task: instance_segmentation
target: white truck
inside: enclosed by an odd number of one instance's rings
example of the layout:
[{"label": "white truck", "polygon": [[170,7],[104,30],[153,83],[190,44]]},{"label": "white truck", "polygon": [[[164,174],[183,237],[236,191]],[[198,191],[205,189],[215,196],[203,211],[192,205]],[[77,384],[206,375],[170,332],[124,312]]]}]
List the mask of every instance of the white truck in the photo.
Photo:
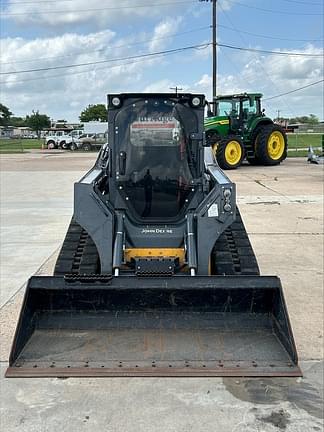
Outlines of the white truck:
[{"label": "white truck", "polygon": [[85,122],[84,127],[83,134],[78,137],[78,139],[74,140],[70,147],[71,150],[78,150],[80,149],[84,151],[99,150],[107,141],[107,136],[108,126],[107,122],[102,122],[95,121],[91,122]]},{"label": "white truck", "polygon": [[58,149],[56,148],[65,149],[69,149],[72,143],[76,140],[83,134],[83,130],[75,130],[71,131],[61,130],[50,130],[45,138],[45,147],[48,149]]}]

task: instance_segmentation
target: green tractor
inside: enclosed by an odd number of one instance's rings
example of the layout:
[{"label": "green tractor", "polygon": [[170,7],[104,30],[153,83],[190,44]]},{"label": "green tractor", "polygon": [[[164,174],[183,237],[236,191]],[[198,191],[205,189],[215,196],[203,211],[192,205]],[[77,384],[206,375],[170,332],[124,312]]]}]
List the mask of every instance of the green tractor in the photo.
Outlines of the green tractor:
[{"label": "green tractor", "polygon": [[206,137],[212,147],[215,158],[222,169],[235,169],[240,166],[245,157],[251,165],[277,165],[287,157],[287,138],[283,129],[269,118],[265,116],[264,112],[261,108],[261,102],[262,94],[258,93],[245,93],[225,96],[218,96],[215,101],[215,116],[209,108],[208,116],[204,122]]}]

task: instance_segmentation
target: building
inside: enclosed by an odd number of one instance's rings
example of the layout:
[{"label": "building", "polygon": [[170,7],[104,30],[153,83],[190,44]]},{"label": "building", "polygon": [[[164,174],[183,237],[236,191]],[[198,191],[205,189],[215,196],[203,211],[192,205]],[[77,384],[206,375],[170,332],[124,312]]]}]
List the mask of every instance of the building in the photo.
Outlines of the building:
[{"label": "building", "polygon": [[30,127],[26,127],[24,126],[22,127],[14,127],[13,132],[13,136],[19,138],[23,138],[28,137],[32,134],[32,130]]},{"label": "building", "polygon": [[14,134],[14,127],[12,126],[0,126],[0,138],[12,138]]}]

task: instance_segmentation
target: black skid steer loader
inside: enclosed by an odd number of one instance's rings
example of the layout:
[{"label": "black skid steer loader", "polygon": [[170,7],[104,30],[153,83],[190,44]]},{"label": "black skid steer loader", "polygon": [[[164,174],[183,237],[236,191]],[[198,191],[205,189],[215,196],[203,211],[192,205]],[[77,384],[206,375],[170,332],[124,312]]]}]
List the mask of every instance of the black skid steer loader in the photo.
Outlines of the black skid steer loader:
[{"label": "black skid steer loader", "polygon": [[214,163],[210,148],[206,146],[204,135],[204,96],[200,94],[115,94],[108,97],[109,143],[102,148],[94,166],[75,186],[74,214],[55,267],[54,276],[33,277],[29,280],[11,352],[7,377],[122,376],[301,376],[295,346],[280,281],[276,276],[260,276],[258,266],[235,201],[235,186]]}]

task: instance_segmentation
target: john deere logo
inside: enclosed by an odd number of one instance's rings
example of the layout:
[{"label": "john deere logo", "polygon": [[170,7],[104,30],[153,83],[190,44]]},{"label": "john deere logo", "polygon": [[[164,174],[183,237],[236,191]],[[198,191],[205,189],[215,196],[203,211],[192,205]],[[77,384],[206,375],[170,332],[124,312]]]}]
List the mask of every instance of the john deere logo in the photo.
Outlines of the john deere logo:
[{"label": "john deere logo", "polygon": [[143,228],[141,232],[143,234],[173,234],[173,230],[172,229],[160,228],[155,228],[151,229]]}]

